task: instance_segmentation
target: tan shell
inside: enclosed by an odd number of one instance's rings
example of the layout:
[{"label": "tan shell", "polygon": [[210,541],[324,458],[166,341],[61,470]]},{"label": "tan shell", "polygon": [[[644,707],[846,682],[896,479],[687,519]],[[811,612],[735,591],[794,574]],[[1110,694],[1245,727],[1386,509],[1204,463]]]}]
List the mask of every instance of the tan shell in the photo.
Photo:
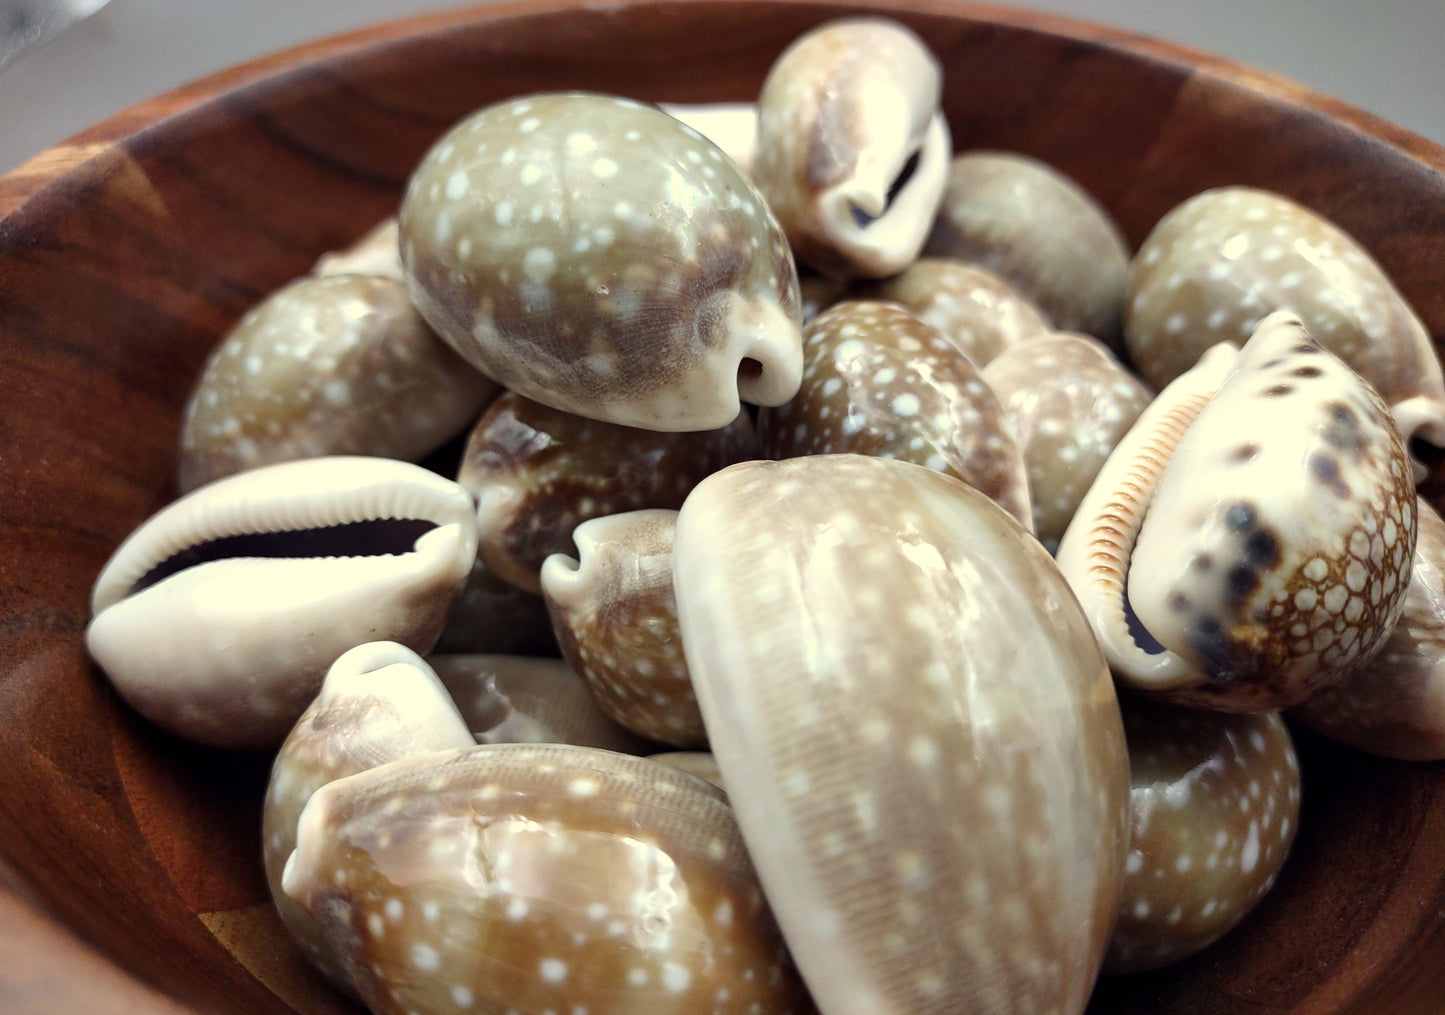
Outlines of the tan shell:
[{"label": "tan shell", "polygon": [[796,39],[771,67],[759,100],[759,141],[752,174],[783,227],[800,263],[837,277],[881,278],[902,270],[919,255],[941,198],[950,145],[948,128],[939,109],[941,76],[939,64],[915,33],[893,20],[859,17],[831,21]]},{"label": "tan shell", "polygon": [[375,1012],[396,1015],[411,1011],[553,1012],[598,1015],[779,1015],[802,1010],[806,1000],[756,879],[730,809],[714,787],[663,764],[575,745],[483,745],[455,755],[406,760],[332,783],[315,793],[300,820],[297,848],[284,874],[284,888],[326,926],[364,1000]]},{"label": "tan shell", "polygon": [[547,93],[506,100],[473,113],[440,138],[413,173],[400,212],[403,259],[412,299],[440,336],[479,369],[521,395],[565,411],[622,425],[669,431],[695,431],[725,426],[739,414],[741,401],[775,405],[795,393],[800,365],[800,308],[795,265],[784,234],[757,189],[725,154],[696,131],[658,109],[625,99],[580,93]]},{"label": "tan shell", "polygon": [[539,569],[549,554],[571,552],[573,528],[585,519],[645,508],[677,508],[699,479],[729,464],[755,456],[756,438],[749,415],[741,413],[725,428],[695,433],[668,433],[621,426],[565,413],[507,391],[491,405],[470,435],[456,480],[476,498],[480,557],[492,573],[526,591],[540,593]]},{"label": "tan shell", "polygon": [[540,571],[542,586],[564,656],[590,688],[604,712],[633,732],[676,747],[702,747],[707,735],[690,681],[678,628],[672,573],[673,538],[677,511],[645,510],[592,519],[578,526],[573,535],[578,555],[553,554]]},{"label": "tan shell", "polygon": [[805,326],[805,370],[798,395],[787,404],[760,412],[759,433],[764,457],[779,458],[845,452],[906,460],[954,476],[985,493],[1026,526],[1033,525],[1023,456],[997,400],[968,358],[931,327],[898,305],[851,299],[834,305]]},{"label": "tan shell", "polygon": [[1099,203],[1071,179],[1044,162],[1018,154],[975,150],[956,156],[949,165],[946,191],[925,250],[926,256],[950,258],[978,264],[999,274],[1041,310],[1055,330],[1085,332],[1119,350],[1130,254],[1118,228]]},{"label": "tan shell", "polygon": [[1131,767],[1130,848],[1118,915],[1105,964],[1106,973],[1134,972],[1166,965],[1203,949],[1237,925],[1272,886],[1285,861],[1299,822],[1300,771],[1289,733],[1278,713],[1234,715],[1124,699],[1122,704]]},{"label": "tan shell", "polygon": [[308,958],[340,986],[352,988],[320,925],[281,889],[282,871],[296,844],[296,826],[302,810],[317,789],[332,781],[404,757],[469,747],[473,741],[445,688],[425,662],[409,649],[394,642],[372,642],[347,651],[330,667],[319,693],[284,741],[273,764],[263,810],[263,858],[270,893],[284,924]]},{"label": "tan shell", "polygon": [[1110,674],[1084,617],[1050,557],[1022,527],[983,495],[947,476],[904,462],[851,454],[736,465],[700,483],[680,512],[673,564],[684,646],[713,749],[757,869],[796,960],[822,1011],[837,1015],[1083,1011],[1107,942],[1125,858],[1128,776],[1122,726]]},{"label": "tan shell", "polygon": [[709,782],[725,792],[726,788],[715,758],[710,752],[700,751],[675,751],[648,755],[652,760],[667,764]]},{"label": "tan shell", "polygon": [[1423,498],[1417,498],[1418,532],[1413,565],[1402,617],[1378,652],[1340,684],[1316,694],[1291,713],[1293,719],[1325,735],[1371,753],[1407,760],[1430,761],[1445,759],[1445,521]]},{"label": "tan shell", "polygon": [[1037,309],[1001,276],[983,267],[945,258],[921,258],[895,277],[854,288],[854,298],[892,301],[905,307],[959,348],[980,369],[1002,352],[1018,344],[1048,334],[1051,330]]},{"label": "tan shell", "polygon": [[1008,347],[981,370],[982,379],[997,396],[1009,428],[1018,441],[1026,466],[1035,533],[1047,548],[1055,548],[1105,461],[1151,400],[1152,392],[1120,363],[1106,347],[1087,336],[1057,332]]},{"label": "tan shell", "polygon": [[562,659],[486,654],[433,655],[428,660],[454,701],[477,743],[566,743],[641,755],[655,749],[651,744],[623,728],[603,712],[581,678]]},{"label": "tan shell", "polygon": [[1367,251],[1333,223],[1281,195],[1246,187],[1228,187],[1202,192],[1174,209],[1158,223],[1138,252],[1132,268],[1126,338],[1131,361],[1157,388],[1179,374],[1205,349],[1219,341],[1242,341],[1266,315],[1283,308],[1295,313],[1313,337],[1369,381],[1386,401],[1407,443],[1416,436],[1445,446],[1445,378],[1425,327]]},{"label": "tan shell", "polygon": [[244,469],[302,458],[347,454],[419,460],[464,430],[500,389],[441,342],[411,306],[404,285],[395,279],[357,275],[300,278],[274,293],[247,314],[211,354],[185,408],[178,479],[183,492]]},{"label": "tan shell", "polygon": [[222,747],[276,747],[315,695],[329,666],[349,648],[379,639],[397,641],[420,653],[430,650],[477,554],[472,500],[459,486],[418,466],[386,459],[341,456],[266,466],[218,481],[179,499],[148,520],[117,549],[96,580],[86,646],[124,698],[148,719],[182,736]]}]

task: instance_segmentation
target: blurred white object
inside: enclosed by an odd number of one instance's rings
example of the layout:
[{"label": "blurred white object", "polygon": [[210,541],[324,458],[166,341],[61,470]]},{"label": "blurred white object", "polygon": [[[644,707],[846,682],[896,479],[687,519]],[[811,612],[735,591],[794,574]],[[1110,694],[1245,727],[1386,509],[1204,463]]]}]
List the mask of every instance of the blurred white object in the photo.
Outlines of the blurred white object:
[{"label": "blurred white object", "polygon": [[87,17],[106,5],[110,0],[0,0],[0,69],[24,53],[49,41],[70,25]]}]

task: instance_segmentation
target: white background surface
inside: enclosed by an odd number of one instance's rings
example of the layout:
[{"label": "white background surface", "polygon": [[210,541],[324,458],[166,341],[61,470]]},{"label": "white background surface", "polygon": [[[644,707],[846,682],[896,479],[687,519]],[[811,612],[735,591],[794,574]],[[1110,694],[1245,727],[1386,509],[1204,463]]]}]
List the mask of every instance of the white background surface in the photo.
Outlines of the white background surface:
[{"label": "white background surface", "polygon": [[[431,0],[113,0],[105,9],[0,71],[0,173],[79,130],[153,94],[266,52],[351,28],[450,5]],[[1016,5],[1115,26],[1227,56],[1289,77],[1382,116],[1445,145],[1445,0],[1031,0]]]}]

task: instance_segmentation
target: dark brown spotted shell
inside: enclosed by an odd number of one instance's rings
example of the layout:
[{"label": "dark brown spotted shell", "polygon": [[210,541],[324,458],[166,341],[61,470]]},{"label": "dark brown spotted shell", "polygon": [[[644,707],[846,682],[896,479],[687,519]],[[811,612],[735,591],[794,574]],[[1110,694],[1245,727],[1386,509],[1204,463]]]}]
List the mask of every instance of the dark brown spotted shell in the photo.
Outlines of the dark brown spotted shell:
[{"label": "dark brown spotted shell", "polygon": [[529,592],[540,593],[539,569],[548,555],[572,550],[572,529],[585,519],[644,508],[677,508],[700,479],[726,465],[755,456],[756,436],[750,418],[742,412],[725,428],[697,433],[669,433],[631,428],[580,417],[534,402],[514,392],[505,392],[489,407],[468,440],[456,480],[478,500],[479,557],[495,575]]},{"label": "dark brown spotted shell", "polygon": [[844,301],[821,314],[805,327],[805,371],[799,394],[786,405],[760,413],[759,432],[765,458],[783,458],[843,452],[906,460],[961,479],[986,494],[1027,527],[1032,524],[1024,460],[997,401],[971,362],[934,329],[898,305],[869,301]]},{"label": "dark brown spotted shell", "polygon": [[1118,915],[1105,964],[1106,973],[1134,972],[1165,965],[1203,949],[1235,926],[1273,885],[1293,841],[1300,814],[1300,771],[1289,734],[1279,714],[1232,715],[1125,699],[1121,700],[1131,768],[1131,833]]},{"label": "dark brown spotted shell", "polygon": [[1378,652],[1337,686],[1319,692],[1292,713],[1293,718],[1319,732],[1364,751],[1407,760],[1445,760],[1445,523],[1424,498],[1417,498],[1418,533],[1411,576],[1400,621]]},{"label": "dark brown spotted shell", "polygon": [[589,686],[604,712],[633,732],[677,747],[700,747],[706,744],[706,733],[690,681],[678,628],[672,574],[673,540],[677,511],[654,509],[607,516],[585,521],[573,533],[578,555],[558,554],[548,558],[541,571],[542,587],[564,657]]}]

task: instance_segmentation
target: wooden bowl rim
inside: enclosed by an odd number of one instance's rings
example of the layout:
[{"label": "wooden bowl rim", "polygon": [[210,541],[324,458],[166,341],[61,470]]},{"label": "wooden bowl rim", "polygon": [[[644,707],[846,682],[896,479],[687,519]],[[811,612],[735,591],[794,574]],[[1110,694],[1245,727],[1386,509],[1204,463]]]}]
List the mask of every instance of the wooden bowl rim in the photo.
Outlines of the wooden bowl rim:
[{"label": "wooden bowl rim", "polygon": [[[184,129],[187,116],[226,95],[248,88],[283,88],[296,76],[320,66],[451,30],[579,10],[602,11],[648,7],[679,9],[717,4],[716,0],[504,0],[394,19],[290,47],[244,62],[144,100],[39,153],[0,178],[0,231],[32,201],[51,189],[106,171],[112,149],[169,130]],[[1193,75],[1202,76],[1325,119],[1445,174],[1445,147],[1373,114],[1282,76],[1203,51],[1140,34],[1067,17],[963,0],[736,0],[770,7],[809,6],[846,13],[914,14],[999,25],[1016,31],[1053,36],[1106,48]],[[8,943],[0,956],[0,998],[18,1001],[21,1012],[76,1010],[135,1015],[204,1015],[176,1002],[106,957],[103,952],[47,913],[44,906],[27,891],[22,874],[4,865],[4,844],[0,842],[0,940]],[[29,946],[11,949],[8,942],[27,942]]]}]

